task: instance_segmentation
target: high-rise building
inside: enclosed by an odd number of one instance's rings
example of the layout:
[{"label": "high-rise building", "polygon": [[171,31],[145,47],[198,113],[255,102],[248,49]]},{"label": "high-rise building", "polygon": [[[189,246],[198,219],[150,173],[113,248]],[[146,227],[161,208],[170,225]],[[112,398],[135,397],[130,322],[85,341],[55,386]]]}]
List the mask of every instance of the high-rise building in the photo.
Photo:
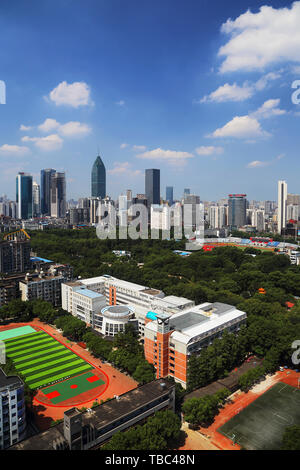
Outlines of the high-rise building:
[{"label": "high-rise building", "polygon": [[51,180],[51,176],[57,171],[54,169],[42,169],[41,172],[40,190],[41,212],[43,215],[50,216],[51,212],[51,201],[50,196]]},{"label": "high-rise building", "polygon": [[96,197],[104,199],[106,196],[106,170],[102,160],[100,156],[97,156],[92,169],[91,178],[91,195],[92,197]]},{"label": "high-rise building", "polygon": [[184,198],[186,195],[190,195],[190,188],[185,188],[184,191]]},{"label": "high-rise building", "polygon": [[51,175],[51,186],[50,190],[51,202],[51,217],[62,218],[66,217],[66,187],[65,172],[56,172]]},{"label": "high-rise building", "polygon": [[24,393],[24,382],[17,376],[6,376],[2,369],[0,369],[0,408],[2,417],[0,427],[0,449],[5,449],[25,438],[26,424],[25,404]]},{"label": "high-rise building", "polygon": [[40,196],[40,185],[35,182],[33,182],[33,216],[35,217],[39,217],[41,213]]},{"label": "high-rise building", "polygon": [[238,228],[244,226],[246,223],[246,206],[247,208],[246,194],[230,194],[228,201],[228,224],[230,227],[234,227]]},{"label": "high-rise building", "polygon": [[169,186],[167,187],[166,188],[166,200],[169,204],[171,207],[173,204],[173,187]]},{"label": "high-rise building", "polygon": [[151,207],[152,204],[160,204],[160,170],[158,169],[146,169],[145,172],[145,192],[148,202],[148,207]]},{"label": "high-rise building", "polygon": [[282,231],[282,229],[286,227],[286,217],[287,195],[287,183],[284,181],[279,180],[281,181],[278,181],[278,202],[277,223],[277,230],[280,235]]},{"label": "high-rise building", "polygon": [[17,213],[17,218],[22,219],[28,219],[32,218],[33,212],[32,189],[32,176],[26,173],[21,172],[17,175],[16,182],[16,191]]},{"label": "high-rise building", "polygon": [[300,195],[296,194],[287,194],[287,205],[296,205],[300,206]]}]

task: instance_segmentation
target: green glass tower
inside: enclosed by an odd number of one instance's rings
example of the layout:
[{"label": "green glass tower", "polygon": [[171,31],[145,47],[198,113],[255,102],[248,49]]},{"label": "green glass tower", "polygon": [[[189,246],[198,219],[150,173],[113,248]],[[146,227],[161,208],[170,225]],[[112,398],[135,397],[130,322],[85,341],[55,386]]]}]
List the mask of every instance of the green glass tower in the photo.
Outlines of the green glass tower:
[{"label": "green glass tower", "polygon": [[105,198],[106,194],[106,170],[102,160],[100,156],[97,156],[92,169],[91,178],[91,195],[92,197],[96,197]]}]

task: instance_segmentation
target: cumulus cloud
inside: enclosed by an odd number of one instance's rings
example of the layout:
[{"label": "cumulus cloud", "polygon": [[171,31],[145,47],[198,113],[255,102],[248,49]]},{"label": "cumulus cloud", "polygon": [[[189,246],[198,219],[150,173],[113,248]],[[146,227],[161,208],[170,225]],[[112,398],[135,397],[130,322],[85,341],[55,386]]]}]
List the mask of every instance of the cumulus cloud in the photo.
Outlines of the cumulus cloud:
[{"label": "cumulus cloud", "polygon": [[124,149],[128,147],[129,144],[125,143],[123,143],[120,145],[120,149]]},{"label": "cumulus cloud", "polygon": [[164,161],[172,165],[179,166],[184,165],[189,158],[193,158],[194,156],[193,154],[186,152],[169,150],[165,150],[158,148],[153,150],[142,153],[137,155],[137,158],[143,159],[156,160]]},{"label": "cumulus cloud", "polygon": [[44,137],[32,137],[24,136],[22,139],[23,142],[33,142],[35,146],[41,150],[46,151],[52,151],[57,150],[61,148],[63,144],[63,139],[59,136],[56,134],[52,134]]},{"label": "cumulus cloud", "polygon": [[278,107],[280,103],[280,99],[270,99],[266,101],[265,101],[261,107],[259,108],[253,113],[250,115],[253,117],[262,119],[263,118],[268,118],[281,115],[286,114],[286,111],[282,109],[278,108]]},{"label": "cumulus cloud", "polygon": [[235,19],[229,19],[221,26],[221,31],[230,37],[229,41],[219,49],[218,56],[224,59],[220,68],[220,73],[228,72],[252,70],[261,70],[272,64],[283,62],[300,62],[300,2],[296,1],[289,7],[276,9],[271,6],[262,6],[258,13],[253,13],[249,10]]},{"label": "cumulus cloud", "polygon": [[197,148],[196,147],[195,151],[198,155],[203,156],[208,156],[217,154],[218,155],[222,154],[224,151],[223,147],[209,146],[201,146]]},{"label": "cumulus cloud", "polygon": [[221,86],[213,92],[208,95],[204,96],[200,101],[201,103],[206,102],[216,102],[237,101],[243,101],[249,98],[253,95],[253,87],[252,87],[245,83],[242,87],[239,86],[235,83],[231,85],[227,83]]},{"label": "cumulus cloud", "polygon": [[90,134],[91,132],[91,128],[86,124],[75,121],[71,121],[67,123],[59,126],[58,131],[62,136],[67,137],[83,137]]},{"label": "cumulus cloud", "polygon": [[124,106],[125,105],[125,101],[123,100],[121,100],[115,103],[115,104],[119,106]]},{"label": "cumulus cloud", "polygon": [[20,126],[20,131],[28,131],[32,129],[32,126],[26,126],[22,124]]},{"label": "cumulus cloud", "polygon": [[201,100],[197,101],[197,103],[211,102],[215,102],[219,103],[232,101],[235,102],[239,102],[244,101],[250,98],[258,91],[262,91],[268,86],[270,82],[280,78],[282,75],[282,70],[275,72],[271,72],[264,75],[257,81],[253,83],[246,81],[240,86],[235,83],[231,85],[227,83],[219,87],[208,95],[204,96]]},{"label": "cumulus cloud", "polygon": [[90,95],[90,87],[84,82],[74,82],[69,84],[65,81],[63,81],[55,88],[50,92],[47,98],[48,99],[56,104],[56,106],[61,106],[63,105],[72,107],[77,108],[81,106],[93,105]]},{"label": "cumulus cloud", "polygon": [[123,175],[129,177],[141,176],[142,172],[139,170],[132,170],[131,166],[133,166],[128,162],[115,162],[114,164],[114,168],[109,170],[108,171],[109,174],[117,176],[121,176]]},{"label": "cumulus cloud", "polygon": [[256,118],[246,115],[244,116],[237,116],[235,117],[221,128],[216,129],[209,137],[222,138],[229,138],[227,137],[242,139],[251,139],[259,137],[267,137],[271,135],[263,130],[259,122]]},{"label": "cumulus cloud", "polygon": [[5,145],[0,146],[0,155],[7,156],[14,156],[21,157],[29,154],[30,153],[30,149],[28,147],[24,146],[13,145],[7,144],[3,144]]},{"label": "cumulus cloud", "polygon": [[38,129],[43,132],[47,132],[46,133],[57,129],[60,125],[55,119],[47,118],[42,124],[38,126]]}]

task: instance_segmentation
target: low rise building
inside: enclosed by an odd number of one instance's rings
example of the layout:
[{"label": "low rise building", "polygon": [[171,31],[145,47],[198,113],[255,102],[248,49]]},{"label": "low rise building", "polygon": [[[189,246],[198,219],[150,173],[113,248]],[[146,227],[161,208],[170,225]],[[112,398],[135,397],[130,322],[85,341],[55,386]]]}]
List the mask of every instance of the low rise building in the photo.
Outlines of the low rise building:
[{"label": "low rise building", "polygon": [[54,274],[47,274],[42,271],[38,274],[31,275],[27,273],[24,280],[20,281],[19,286],[21,293],[21,300],[26,301],[40,299],[51,303],[55,307],[61,306],[61,287],[62,283],[66,282],[66,277],[58,272]]},{"label": "low rise building", "polygon": [[175,410],[175,385],[165,380],[156,380],[125,393],[93,409],[82,412],[75,408],[72,408],[64,412],[64,422],[52,427],[44,432],[27,439],[22,442],[11,447],[10,450],[81,450],[96,449],[111,438],[116,432],[125,430],[132,426],[142,422],[157,411],[168,409]]}]

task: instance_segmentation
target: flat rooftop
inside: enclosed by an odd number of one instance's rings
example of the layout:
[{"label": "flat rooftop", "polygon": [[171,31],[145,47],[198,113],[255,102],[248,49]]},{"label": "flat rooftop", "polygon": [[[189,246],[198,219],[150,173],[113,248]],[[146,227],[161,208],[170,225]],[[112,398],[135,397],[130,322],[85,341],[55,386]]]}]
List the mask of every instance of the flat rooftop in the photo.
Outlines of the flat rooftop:
[{"label": "flat rooftop", "polygon": [[6,387],[10,387],[14,386],[19,387],[23,385],[23,383],[21,379],[17,376],[7,376],[1,368],[0,369],[0,391],[5,389]]},{"label": "flat rooftop", "polygon": [[99,298],[104,297],[102,294],[98,293],[86,288],[85,286],[78,286],[74,288],[74,292],[87,297],[91,299]]}]

